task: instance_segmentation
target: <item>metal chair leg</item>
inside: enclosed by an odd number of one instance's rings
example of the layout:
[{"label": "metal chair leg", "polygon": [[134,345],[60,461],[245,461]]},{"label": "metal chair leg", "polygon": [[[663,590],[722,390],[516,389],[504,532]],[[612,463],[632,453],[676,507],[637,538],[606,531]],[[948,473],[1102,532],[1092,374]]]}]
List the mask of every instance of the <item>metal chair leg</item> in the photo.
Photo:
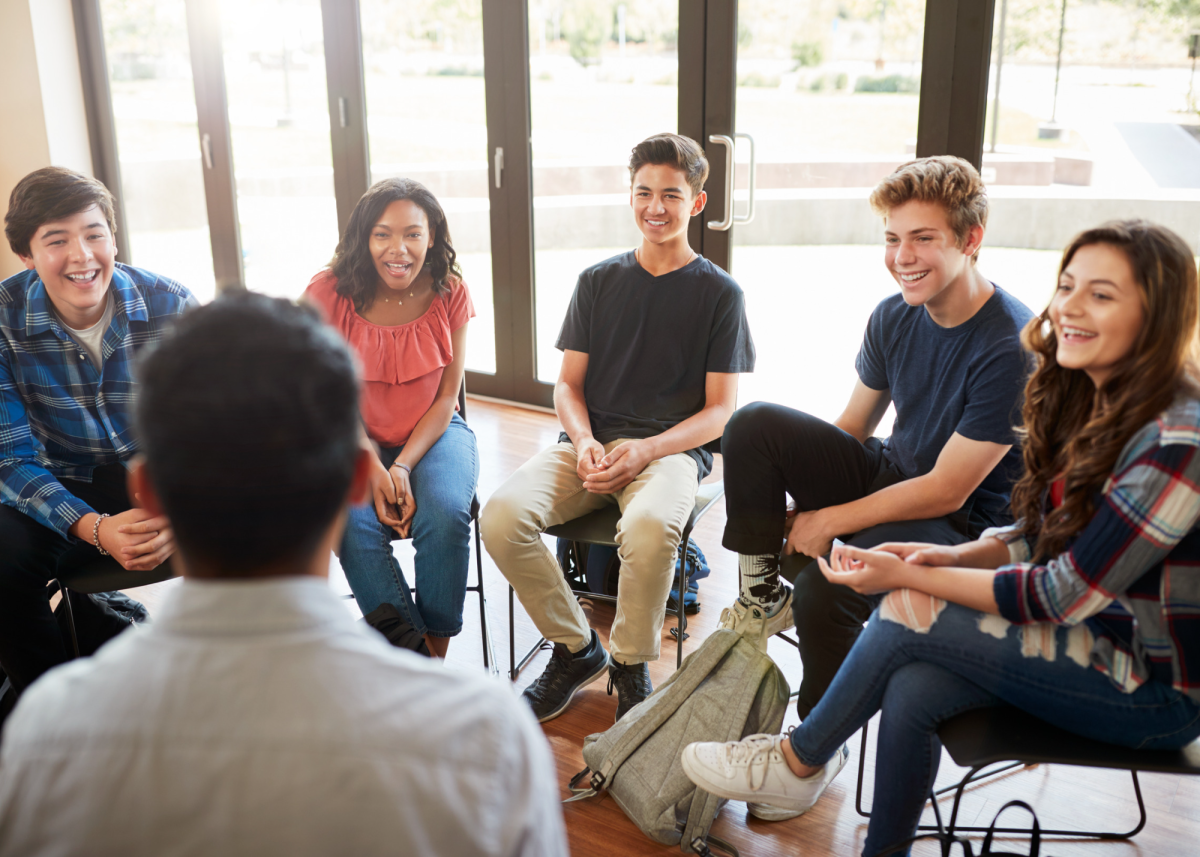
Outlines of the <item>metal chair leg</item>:
[{"label": "metal chair leg", "polygon": [[474,517],[474,533],[476,553],[477,573],[477,582],[474,588],[478,592],[479,600],[483,654],[484,668],[494,676],[499,676],[499,668],[494,649],[488,621],[486,597],[484,586],[482,568],[483,570],[482,548],[478,517]]},{"label": "metal chair leg", "polygon": [[79,658],[81,655],[73,613],[73,608],[70,597],[70,590],[57,579],[52,582],[57,586],[62,598],[62,602],[66,616],[73,653],[73,658]]},{"label": "metal chair leg", "polygon": [[[1030,835],[1033,831],[1029,828],[967,826],[957,827],[957,819],[962,797],[967,786],[1017,767],[1023,767],[1025,763],[1019,762],[1002,763],[1000,767],[990,771],[986,770],[992,763],[972,767],[964,778],[954,784],[932,792],[931,797],[937,823],[933,825],[918,825],[918,831],[938,831],[953,835],[957,833],[985,833],[989,830],[999,833]],[[1103,840],[1129,840],[1143,829],[1147,821],[1146,809],[1136,770],[1130,771],[1140,818],[1136,826],[1127,832],[1051,829],[1041,828],[1041,835],[1069,837],[1091,838]],[[870,813],[862,809],[862,800],[867,742],[868,724],[863,725],[855,808],[860,816],[870,818]],[[948,826],[943,827],[936,797],[951,791],[955,793]]]},{"label": "metal chair leg", "polygon": [[[676,635],[677,647],[677,670],[681,667],[683,657],[682,652],[683,641],[689,636],[686,632],[687,622],[685,610],[685,591],[687,582],[684,572],[684,567],[686,563],[677,561],[677,631]],[[682,547],[686,552],[686,539]]]}]

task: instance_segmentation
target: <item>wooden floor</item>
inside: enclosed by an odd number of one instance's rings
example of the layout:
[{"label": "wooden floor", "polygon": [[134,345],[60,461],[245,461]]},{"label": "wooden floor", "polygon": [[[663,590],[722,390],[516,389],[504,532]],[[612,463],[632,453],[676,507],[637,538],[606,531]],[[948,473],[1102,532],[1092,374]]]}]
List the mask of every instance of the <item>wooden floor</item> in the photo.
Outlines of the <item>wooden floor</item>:
[{"label": "wooden floor", "polygon": [[[1129,829],[1136,823],[1137,811],[1128,774],[1087,769],[1043,767],[1014,771],[971,789],[963,801],[963,824],[987,824],[1002,804],[1018,796],[1036,807],[1043,827]],[[713,833],[734,844],[745,857],[752,855],[852,855],[860,853],[867,824],[855,811],[855,790],[860,740],[853,738],[850,762],[811,812],[797,819],[772,824],[749,817],[743,804],[730,802],[713,825]],[[1093,840],[1051,840],[1042,851],[1055,857],[1152,855],[1164,857],[1200,853],[1200,779],[1146,773],[1140,778],[1149,816],[1147,828],[1130,842],[1097,842]],[[536,451],[558,439],[557,419],[545,413],[470,399],[467,419],[477,435],[481,460],[479,495],[484,502],[508,475]],[[677,848],[659,845],[642,835],[610,798],[566,804],[564,812],[572,853],[578,857],[680,853]],[[612,722],[617,697],[606,695],[603,677],[582,690],[567,713],[544,726],[554,752],[564,796],[568,779],[584,767],[580,750],[585,736],[605,730]],[[721,609],[737,594],[736,557],[719,546],[725,518],[723,500],[699,524],[694,534],[713,570],[712,576],[701,584],[702,611],[690,620],[686,654],[714,629]],[[485,575],[490,625],[503,670],[508,667],[507,585],[485,553]],[[451,669],[482,670],[478,602],[468,594],[464,631],[452,644],[447,664]],[[675,667],[675,641],[667,632],[673,621],[669,618],[662,639],[662,658],[649,666],[655,686],[667,679]],[[794,688],[801,674],[796,650],[774,639],[770,651]],[[538,635],[517,604],[516,633],[518,652],[528,650]],[[130,591],[153,610],[172,583]],[[515,683],[521,688],[539,675],[549,656],[543,651]],[[600,607],[593,614],[593,623],[606,644],[612,609]],[[938,785],[955,782],[963,771],[944,758]],[[873,741],[867,753],[865,805],[869,809],[874,753]],[[338,590],[348,591],[335,563],[331,577]],[[411,574],[406,542],[400,549],[402,566]],[[913,854],[936,854],[936,848],[925,842]],[[1007,849],[1026,854],[1028,843],[1018,843]],[[798,722],[794,709],[785,720],[785,728]],[[1013,813],[1012,824],[1024,824],[1020,813]],[[720,458],[710,480],[720,478]]]}]

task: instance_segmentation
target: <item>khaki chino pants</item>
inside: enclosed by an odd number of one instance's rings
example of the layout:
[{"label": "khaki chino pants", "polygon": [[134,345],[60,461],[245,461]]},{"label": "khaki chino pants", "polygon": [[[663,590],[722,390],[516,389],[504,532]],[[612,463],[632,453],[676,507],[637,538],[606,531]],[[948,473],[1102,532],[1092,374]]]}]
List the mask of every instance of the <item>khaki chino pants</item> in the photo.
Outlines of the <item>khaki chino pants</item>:
[{"label": "khaki chino pants", "polygon": [[[654,461],[626,487],[611,495],[588,494],[577,474],[577,453],[572,443],[561,442],[538,453],[514,473],[489,500],[481,515],[481,532],[487,550],[510,584],[541,634],[551,642],[564,644],[574,653],[589,643],[591,629],[555,558],[541,537],[542,531],[615,502],[622,512],[616,535],[621,568],[616,613],[610,636],[610,652],[619,663],[634,664],[658,659],[667,598],[674,578],[676,551],[694,504],[698,482],[696,461],[682,452]],[[603,445],[606,453],[625,441],[620,439]]]}]

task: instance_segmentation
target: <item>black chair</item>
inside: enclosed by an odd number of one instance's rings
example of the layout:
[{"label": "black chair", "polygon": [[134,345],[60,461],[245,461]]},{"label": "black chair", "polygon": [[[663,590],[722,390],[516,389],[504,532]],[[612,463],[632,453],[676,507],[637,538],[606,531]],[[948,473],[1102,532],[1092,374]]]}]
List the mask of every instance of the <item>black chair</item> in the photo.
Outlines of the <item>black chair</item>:
[{"label": "black chair", "polygon": [[[484,666],[494,677],[500,674],[490,633],[482,571],[483,567],[481,537],[479,527],[479,515],[481,507],[477,493],[473,496],[470,508],[470,515],[473,524],[477,574],[475,585],[465,587],[466,591],[477,593],[479,600],[483,657]],[[458,395],[458,415],[466,421],[465,376]],[[414,597],[417,591],[415,586],[410,589]],[[344,596],[348,599],[354,599],[353,593]],[[393,536],[392,541],[399,541],[399,536]]]},{"label": "black chair", "polygon": [[[569,540],[575,574],[567,578],[574,596],[616,604],[616,596],[593,593],[588,589],[584,575],[587,564],[587,546],[593,544],[616,547],[615,536],[621,510],[614,503],[565,523],[547,528],[545,534]],[[699,484],[694,507],[682,531],[678,555],[682,556],[694,526],[724,494],[723,481]],[[521,671],[541,649],[548,646],[548,642],[543,636],[517,663],[515,635],[515,592],[510,584],[508,595],[510,638],[510,679],[515,681]],[[686,588],[682,564],[677,562],[676,599],[677,625],[670,630],[677,643],[677,669],[682,662],[682,643],[688,636],[683,594]],[[704,446],[711,452],[720,453],[720,438]]]},{"label": "black chair", "polygon": [[[71,595],[89,595],[144,586],[164,581],[177,576],[169,559],[152,570],[140,571],[125,570],[115,559],[97,554],[93,561],[47,582],[47,598],[61,592],[61,602],[70,639],[72,658],[78,658],[81,654]],[[0,722],[3,722],[3,708],[13,702],[8,698],[12,687],[12,680],[0,672]]]},{"label": "black chair", "polygon": [[[1138,824],[1126,832],[1041,828],[1041,835],[1108,840],[1130,839],[1145,827],[1147,816],[1138,778],[1138,771],[1200,775],[1200,739],[1178,751],[1134,750],[1087,739],[1058,728],[1012,706],[1002,705],[966,712],[945,722],[938,731],[939,738],[955,763],[970,770],[960,782],[936,791],[933,798],[953,790],[955,794],[948,825],[921,825],[919,830],[936,830],[949,835],[966,832],[987,832],[987,827],[957,826],[957,817],[963,792],[972,783],[1017,767],[1041,764],[1052,764],[1125,770],[1130,772],[1139,814]],[[870,817],[862,808],[863,762],[867,745],[867,729],[863,726],[856,808],[861,816]],[[1032,828],[995,827],[993,832],[1030,835]],[[984,772],[993,764],[1001,767]]]},{"label": "black chair", "polygon": [[74,658],[81,656],[71,599],[72,594],[89,595],[144,586],[164,581],[178,576],[170,559],[153,569],[142,571],[128,571],[111,557],[97,555],[94,560],[50,581],[48,585],[48,596],[61,591],[62,603]]},{"label": "black chair", "polygon": [[[488,622],[486,598],[482,572],[483,568],[482,545],[479,524],[480,503],[477,492],[472,499],[470,514],[473,525],[477,575],[475,585],[466,587],[466,592],[477,592],[479,603],[484,667],[494,676],[498,676],[500,672],[494,650]],[[466,421],[465,376],[458,396],[459,414]]]}]

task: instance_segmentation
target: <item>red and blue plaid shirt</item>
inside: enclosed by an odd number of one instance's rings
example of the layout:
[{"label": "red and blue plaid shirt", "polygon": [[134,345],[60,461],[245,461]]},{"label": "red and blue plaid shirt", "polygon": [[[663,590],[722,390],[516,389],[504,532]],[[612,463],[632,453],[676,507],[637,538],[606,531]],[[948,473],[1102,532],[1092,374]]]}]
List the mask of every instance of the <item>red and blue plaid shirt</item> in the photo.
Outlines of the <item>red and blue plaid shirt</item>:
[{"label": "red and blue plaid shirt", "polygon": [[96,369],[79,344],[66,333],[35,270],[27,270],[0,283],[0,503],[15,508],[67,538],[70,526],[93,509],[62,486],[60,478],[90,482],[95,466],[127,462],[136,451],[132,420],[133,383],[132,363],[139,350],[160,338],[169,322],[197,301],[184,286],[139,268],[117,263],[110,286],[115,302],[113,319],[103,338],[101,370]]},{"label": "red and blue plaid shirt", "polygon": [[1012,527],[984,532],[1007,542],[1013,565],[999,569],[994,580],[994,594],[1002,616],[1014,623],[1086,624],[1094,637],[1090,663],[1107,674],[1120,689],[1130,693],[1148,679],[1166,683],[1200,702],[1200,412],[1200,401],[1186,394],[1128,441],[1105,485],[1094,517],[1060,555],[1045,564],[1029,563],[1032,545]]}]

